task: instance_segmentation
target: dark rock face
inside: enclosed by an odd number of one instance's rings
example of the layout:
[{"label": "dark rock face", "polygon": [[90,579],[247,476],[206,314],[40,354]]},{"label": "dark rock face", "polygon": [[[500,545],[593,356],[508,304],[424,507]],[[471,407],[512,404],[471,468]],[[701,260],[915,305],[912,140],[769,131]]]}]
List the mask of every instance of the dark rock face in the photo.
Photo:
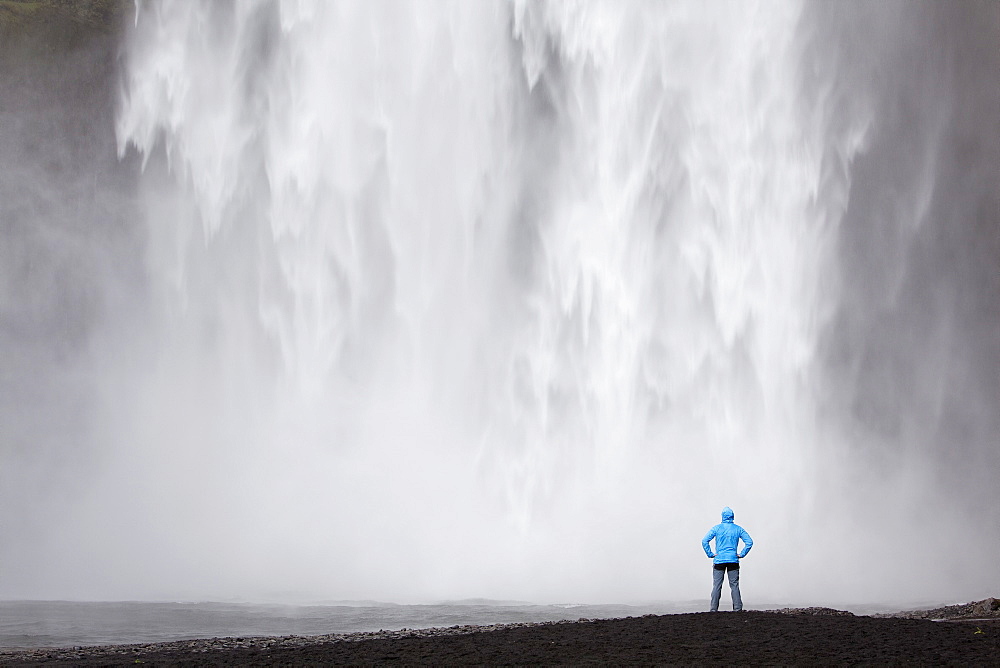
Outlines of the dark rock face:
[{"label": "dark rock face", "polygon": [[0,0],[0,35],[8,39],[18,34],[30,32],[36,35],[48,32],[58,39],[58,32],[62,32],[64,38],[68,27],[77,26],[82,32],[78,37],[86,38],[86,32],[108,32],[116,29],[120,24],[121,19],[132,10],[133,3],[128,0]]},{"label": "dark rock face", "polygon": [[[86,433],[94,390],[81,370],[96,327],[110,310],[126,308],[121,287],[136,284],[142,277],[143,230],[137,225],[133,193],[140,169],[135,159],[117,157],[114,121],[118,89],[120,30],[132,3],[125,0],[101,0],[16,2],[0,0],[0,385],[0,413],[5,428],[0,450],[6,472],[19,472],[4,478],[0,495],[0,523],[9,530],[57,521],[57,516],[42,508],[31,519],[14,500],[29,498],[36,489],[42,498],[58,499],[77,490],[79,465],[88,460]],[[56,474],[46,462],[75,457],[72,464]]]}]

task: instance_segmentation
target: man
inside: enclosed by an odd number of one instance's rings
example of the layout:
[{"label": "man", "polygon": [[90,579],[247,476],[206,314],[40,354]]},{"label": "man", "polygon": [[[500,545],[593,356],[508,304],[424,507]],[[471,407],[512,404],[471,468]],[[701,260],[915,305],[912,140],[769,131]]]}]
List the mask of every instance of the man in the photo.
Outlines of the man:
[{"label": "man", "polygon": [[[722,522],[710,529],[701,542],[707,556],[714,559],[713,576],[713,587],[710,608],[712,612],[718,611],[724,574],[728,573],[734,611],[742,611],[742,602],[739,587],[739,560],[746,556],[753,544],[751,537],[743,528],[734,523],[734,512],[727,506],[722,509]],[[742,552],[736,553],[740,539],[745,543]],[[710,541],[715,538],[715,555],[711,552]]]}]

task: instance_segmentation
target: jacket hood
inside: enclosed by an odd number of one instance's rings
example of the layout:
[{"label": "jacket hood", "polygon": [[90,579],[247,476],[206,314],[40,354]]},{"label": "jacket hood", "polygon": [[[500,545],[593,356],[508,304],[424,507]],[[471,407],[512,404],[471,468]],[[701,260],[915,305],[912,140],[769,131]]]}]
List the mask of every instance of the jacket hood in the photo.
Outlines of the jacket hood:
[{"label": "jacket hood", "polygon": [[732,523],[734,520],[734,513],[728,506],[723,508],[722,513],[722,522]]}]

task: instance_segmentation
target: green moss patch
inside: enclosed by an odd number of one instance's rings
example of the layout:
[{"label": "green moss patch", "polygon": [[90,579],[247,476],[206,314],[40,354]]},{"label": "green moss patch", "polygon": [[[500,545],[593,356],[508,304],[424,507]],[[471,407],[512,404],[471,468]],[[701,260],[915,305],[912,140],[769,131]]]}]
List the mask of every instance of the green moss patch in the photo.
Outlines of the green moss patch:
[{"label": "green moss patch", "polygon": [[129,0],[0,0],[0,39],[9,40],[24,38],[31,40],[43,40],[48,50],[57,49],[61,46],[70,47],[76,45],[79,41],[95,34],[105,34],[116,31],[124,17],[132,15],[133,3]]}]

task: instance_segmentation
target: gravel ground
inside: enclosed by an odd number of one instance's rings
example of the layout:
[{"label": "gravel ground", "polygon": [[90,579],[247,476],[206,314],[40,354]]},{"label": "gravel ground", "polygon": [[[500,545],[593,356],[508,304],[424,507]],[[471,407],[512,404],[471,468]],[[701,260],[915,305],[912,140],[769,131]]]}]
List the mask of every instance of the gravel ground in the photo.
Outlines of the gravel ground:
[{"label": "gravel ground", "polygon": [[980,620],[969,617],[974,607],[950,606],[963,609],[948,622],[916,617],[917,610],[890,616],[859,616],[822,607],[764,611],[654,615],[632,618],[534,624],[512,624],[301,637],[220,638],[157,644],[35,650],[0,653],[0,665],[64,665],[229,666],[365,664],[449,665],[576,664],[687,665],[702,662],[736,662],[757,665],[967,665],[1000,666],[1000,612]]}]

